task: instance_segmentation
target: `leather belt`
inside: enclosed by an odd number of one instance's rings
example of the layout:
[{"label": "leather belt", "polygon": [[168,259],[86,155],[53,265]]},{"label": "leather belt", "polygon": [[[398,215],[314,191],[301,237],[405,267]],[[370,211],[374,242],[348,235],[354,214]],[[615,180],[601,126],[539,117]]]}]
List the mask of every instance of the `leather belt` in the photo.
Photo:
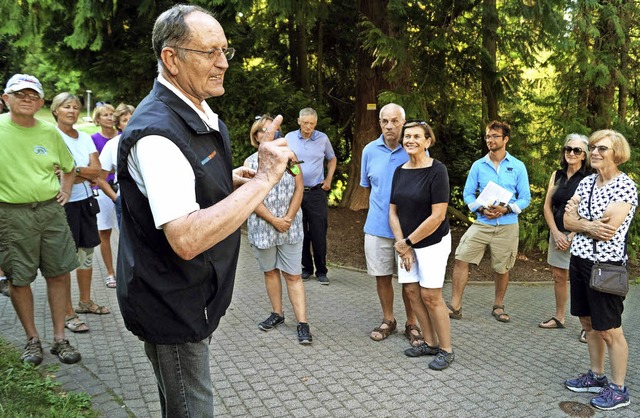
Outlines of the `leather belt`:
[{"label": "leather belt", "polygon": [[304,187],[304,191],[306,192],[319,189],[322,187],[322,183],[320,183],[314,186],[308,187]]}]

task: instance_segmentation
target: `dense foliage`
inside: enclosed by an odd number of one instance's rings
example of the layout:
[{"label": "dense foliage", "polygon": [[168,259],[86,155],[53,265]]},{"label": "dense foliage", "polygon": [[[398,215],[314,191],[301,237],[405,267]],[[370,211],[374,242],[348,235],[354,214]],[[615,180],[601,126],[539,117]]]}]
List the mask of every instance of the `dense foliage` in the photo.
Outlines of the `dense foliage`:
[{"label": "dense foliage", "polygon": [[[557,166],[563,139],[570,132],[588,133],[601,128],[614,128],[624,133],[635,151],[639,131],[638,117],[640,106],[638,21],[640,5],[622,0],[440,0],[418,1],[385,0],[202,0],[193,2],[215,11],[232,46],[239,50],[225,77],[226,94],[209,102],[231,128],[236,165],[252,152],[247,135],[255,116],[264,113],[285,115],[284,131],[296,129],[297,110],[310,105],[318,110],[321,117],[317,128],[329,134],[340,160],[333,199],[348,207],[357,207],[361,147],[379,134],[379,128],[364,129],[377,119],[365,105],[375,101],[378,107],[393,100],[406,108],[408,117],[423,119],[433,126],[438,140],[432,154],[448,166],[454,193],[451,205],[467,214],[459,194],[471,163],[486,152],[483,136],[485,123],[495,116],[512,124],[514,130],[508,149],[528,166],[533,198],[531,206],[522,214],[521,241],[524,247],[546,248],[547,229],[541,211],[549,176]],[[148,92],[157,69],[150,48],[150,32],[156,16],[174,2],[163,0],[118,1],[114,0],[0,0],[0,10],[12,22],[0,28],[2,76],[19,71],[30,71],[46,81],[48,93],[68,89],[82,95],[91,88],[98,100],[136,103]],[[639,157],[634,151],[632,160],[620,168],[637,181]],[[634,221],[629,249],[635,259],[639,236],[638,223]]]}]

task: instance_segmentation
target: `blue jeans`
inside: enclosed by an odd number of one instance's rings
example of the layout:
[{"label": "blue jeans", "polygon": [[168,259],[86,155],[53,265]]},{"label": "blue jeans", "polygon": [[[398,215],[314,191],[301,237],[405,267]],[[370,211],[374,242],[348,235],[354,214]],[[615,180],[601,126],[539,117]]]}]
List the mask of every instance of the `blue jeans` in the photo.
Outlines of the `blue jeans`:
[{"label": "blue jeans", "polygon": [[144,344],[146,354],[152,364],[158,385],[162,413],[162,417],[179,418],[209,418],[214,416],[213,391],[209,365],[209,338],[197,343],[171,344],[167,345],[153,344],[146,342]]}]

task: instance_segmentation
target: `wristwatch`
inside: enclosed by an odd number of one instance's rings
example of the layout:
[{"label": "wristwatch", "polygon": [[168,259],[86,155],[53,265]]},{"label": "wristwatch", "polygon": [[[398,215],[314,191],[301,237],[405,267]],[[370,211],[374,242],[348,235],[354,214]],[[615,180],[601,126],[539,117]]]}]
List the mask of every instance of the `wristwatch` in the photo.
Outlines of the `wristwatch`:
[{"label": "wristwatch", "polygon": [[409,237],[405,238],[405,242],[409,247],[413,247],[413,244],[409,238],[407,238]]},{"label": "wristwatch", "polygon": [[76,175],[79,175],[80,173],[80,167],[77,167],[76,165],[75,171]]}]

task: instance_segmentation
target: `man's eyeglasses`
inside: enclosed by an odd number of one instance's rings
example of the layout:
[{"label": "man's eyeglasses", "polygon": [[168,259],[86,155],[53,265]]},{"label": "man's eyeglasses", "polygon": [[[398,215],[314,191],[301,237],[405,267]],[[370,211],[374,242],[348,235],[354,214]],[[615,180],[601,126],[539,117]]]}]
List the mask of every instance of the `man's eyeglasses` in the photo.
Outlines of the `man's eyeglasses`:
[{"label": "man's eyeglasses", "polygon": [[173,48],[176,48],[191,52],[199,53],[201,54],[205,54],[210,61],[216,60],[220,55],[224,55],[227,60],[231,60],[235,54],[235,48],[230,47],[216,48],[215,47],[207,51],[192,49],[179,46],[173,46]]},{"label": "man's eyeglasses", "polygon": [[24,99],[28,97],[31,100],[35,100],[33,101],[39,100],[41,99],[40,95],[35,93],[29,93],[22,91],[15,91],[17,92],[9,93],[20,99]]},{"label": "man's eyeglasses", "polygon": [[608,148],[610,147],[600,145],[598,146],[593,145],[589,145],[588,149],[592,152],[597,149],[600,154],[604,153],[611,148]]},{"label": "man's eyeglasses", "polygon": [[578,147],[573,147],[565,146],[563,149],[564,153],[570,154],[572,151],[574,155],[581,155],[584,150],[582,148]]},{"label": "man's eyeglasses", "polygon": [[485,135],[485,140],[495,140],[505,137],[502,135],[495,134],[491,135]]}]

